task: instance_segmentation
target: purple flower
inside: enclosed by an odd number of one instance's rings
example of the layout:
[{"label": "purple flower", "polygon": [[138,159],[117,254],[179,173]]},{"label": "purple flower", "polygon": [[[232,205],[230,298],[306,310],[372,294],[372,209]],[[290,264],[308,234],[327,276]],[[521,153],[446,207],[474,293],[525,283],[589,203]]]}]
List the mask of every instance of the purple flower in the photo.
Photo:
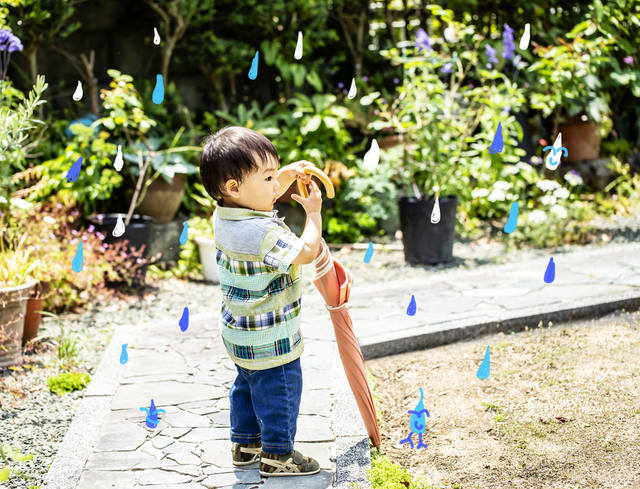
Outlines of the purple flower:
[{"label": "purple flower", "polygon": [[527,88],[530,86],[528,82],[525,82],[524,86]]},{"label": "purple flower", "polygon": [[96,236],[101,240],[104,240],[105,239],[105,235],[99,232],[96,232]]},{"label": "purple flower", "polygon": [[415,46],[417,50],[431,50],[432,48],[430,43],[430,39],[428,35],[424,29],[420,28],[417,33],[416,37]]},{"label": "purple flower", "polygon": [[472,82],[471,84],[470,82],[469,87],[471,89],[475,88],[475,86]]},{"label": "purple flower", "polygon": [[361,66],[358,62],[355,66],[356,69],[360,69],[361,67]]},{"label": "purple flower", "polygon": [[89,233],[93,233],[95,229],[96,228],[92,225],[91,224],[87,230]]},{"label": "purple flower", "polygon": [[503,58],[507,59],[511,59],[514,57],[515,49],[515,45],[513,41],[513,30],[508,24],[504,24],[503,39],[503,46],[504,50],[502,54]]},{"label": "purple flower", "polygon": [[344,89],[343,92],[344,94],[348,94],[348,90],[346,89]]},{"label": "purple flower", "polygon": [[450,62],[444,64],[441,70],[442,73],[452,73],[452,63]]},{"label": "purple flower", "polygon": [[375,115],[379,115],[380,111],[377,109],[375,109],[374,112]]},{"label": "purple flower", "polygon": [[502,113],[507,114],[507,116],[510,112],[511,108],[510,106],[506,106],[502,111]]},{"label": "purple flower", "polygon": [[513,66],[517,68],[518,68],[518,65],[521,60],[522,59],[520,54],[517,54],[513,60]]},{"label": "purple flower", "polygon": [[20,40],[17,36],[12,36],[9,42],[7,50],[10,53],[17,51],[23,51],[23,46]]},{"label": "purple flower", "polygon": [[624,58],[623,59],[623,60],[626,64],[631,65],[633,64],[633,60],[634,61],[632,56],[628,56]]},{"label": "purple flower", "polygon": [[573,169],[569,170],[569,173],[575,176],[579,177],[581,176],[580,173]]},{"label": "purple flower", "polygon": [[489,58],[489,62],[497,64],[499,61],[496,56],[497,51],[492,47],[488,44],[486,44],[485,47],[485,53]]},{"label": "purple flower", "polygon": [[530,160],[530,163],[534,165],[538,165],[542,163],[542,158],[536,156],[532,156]]},{"label": "purple flower", "polygon": [[368,77],[367,76],[363,76],[362,79],[365,83],[366,82],[368,81]]},{"label": "purple flower", "polygon": [[399,84],[400,82],[400,81],[397,77],[393,79],[393,81],[395,84]]},{"label": "purple flower", "polygon": [[6,28],[1,30],[0,31],[0,44],[4,45],[10,38],[11,34],[11,30]]},{"label": "purple flower", "polygon": [[78,231],[74,229],[75,230],[71,230],[71,233],[75,236],[79,235],[78,234]]},{"label": "purple flower", "polygon": [[339,84],[338,82],[338,87],[342,89],[344,86],[344,85],[341,81]]}]

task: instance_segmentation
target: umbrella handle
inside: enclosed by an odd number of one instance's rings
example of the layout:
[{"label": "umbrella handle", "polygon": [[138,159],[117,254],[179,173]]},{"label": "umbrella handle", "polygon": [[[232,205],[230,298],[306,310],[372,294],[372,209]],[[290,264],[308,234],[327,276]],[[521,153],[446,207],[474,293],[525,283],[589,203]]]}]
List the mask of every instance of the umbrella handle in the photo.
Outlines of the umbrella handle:
[{"label": "umbrella handle", "polygon": [[[319,178],[323,184],[327,193],[327,197],[331,199],[334,198],[335,194],[334,188],[332,183],[328,176],[321,170],[313,166],[309,166],[302,169],[305,173],[310,174]],[[302,197],[306,199],[309,195],[307,190],[306,185],[299,180],[297,180],[298,188],[299,192]]]}]

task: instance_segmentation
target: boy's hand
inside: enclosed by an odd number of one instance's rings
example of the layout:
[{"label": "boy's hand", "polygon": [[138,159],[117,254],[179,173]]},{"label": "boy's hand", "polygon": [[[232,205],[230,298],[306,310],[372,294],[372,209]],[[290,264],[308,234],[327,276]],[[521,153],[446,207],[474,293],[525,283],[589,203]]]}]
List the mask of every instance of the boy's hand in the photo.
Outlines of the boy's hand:
[{"label": "boy's hand", "polygon": [[320,213],[322,205],[322,195],[320,190],[316,183],[310,180],[309,185],[310,189],[309,193],[309,197],[305,199],[301,196],[297,194],[293,194],[291,198],[302,205],[308,215],[314,212]]},{"label": "boy's hand", "polygon": [[311,180],[312,176],[303,172],[303,167],[314,166],[314,164],[306,160],[302,160],[283,167],[278,172],[277,178],[284,193],[286,191],[296,178],[301,180],[304,184],[308,184]]}]

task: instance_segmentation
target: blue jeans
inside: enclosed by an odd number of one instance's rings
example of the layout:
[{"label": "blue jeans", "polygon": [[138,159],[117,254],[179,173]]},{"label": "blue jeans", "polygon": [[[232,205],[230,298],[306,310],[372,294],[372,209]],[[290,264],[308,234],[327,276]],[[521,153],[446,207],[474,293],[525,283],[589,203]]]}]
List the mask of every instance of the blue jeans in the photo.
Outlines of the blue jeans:
[{"label": "blue jeans", "polygon": [[230,404],[231,442],[247,444],[262,442],[262,451],[271,454],[284,454],[293,451],[302,391],[302,372],[299,358],[292,362],[266,370],[250,370],[236,365],[238,374],[229,394]]}]

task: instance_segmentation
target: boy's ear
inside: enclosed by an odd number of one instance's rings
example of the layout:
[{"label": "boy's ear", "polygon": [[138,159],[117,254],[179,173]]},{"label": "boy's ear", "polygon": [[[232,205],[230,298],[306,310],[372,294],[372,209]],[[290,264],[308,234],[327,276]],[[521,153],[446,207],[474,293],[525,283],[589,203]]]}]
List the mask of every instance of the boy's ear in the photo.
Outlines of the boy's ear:
[{"label": "boy's ear", "polygon": [[240,195],[239,190],[239,186],[236,180],[234,179],[229,179],[225,184],[225,189],[228,196],[235,198],[239,198]]}]

